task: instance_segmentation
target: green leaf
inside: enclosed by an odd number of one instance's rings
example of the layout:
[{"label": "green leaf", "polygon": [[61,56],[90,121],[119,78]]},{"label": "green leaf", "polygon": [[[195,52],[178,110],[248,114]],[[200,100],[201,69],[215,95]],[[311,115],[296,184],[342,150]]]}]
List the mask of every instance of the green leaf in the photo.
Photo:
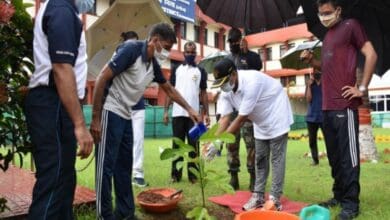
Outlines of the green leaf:
[{"label": "green leaf", "polygon": [[225,132],[223,132],[219,137],[220,140],[226,143],[234,143],[235,141],[235,136],[233,134]]},{"label": "green leaf", "polygon": [[193,167],[189,167],[189,171],[191,171],[199,180],[200,178],[199,171]]},{"label": "green leaf", "polygon": [[213,141],[217,139],[217,136],[215,134],[218,129],[219,125],[218,123],[214,125],[209,129],[209,130],[202,135],[201,136],[199,139],[201,141],[205,141],[203,142],[209,141]]},{"label": "green leaf", "polygon": [[170,159],[176,156],[175,151],[176,150],[169,148],[165,148],[167,149],[164,149],[162,153],[160,155],[160,160],[165,160]]},{"label": "green leaf", "polygon": [[196,206],[198,207],[194,207],[191,211],[187,212],[186,217],[186,218],[190,219],[194,219],[195,218],[196,220],[199,215],[200,217],[203,207]]}]

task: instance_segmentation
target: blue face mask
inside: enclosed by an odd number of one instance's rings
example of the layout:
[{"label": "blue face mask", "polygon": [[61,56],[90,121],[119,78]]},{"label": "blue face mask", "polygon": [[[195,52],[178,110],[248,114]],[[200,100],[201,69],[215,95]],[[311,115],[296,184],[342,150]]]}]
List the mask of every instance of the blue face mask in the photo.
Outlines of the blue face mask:
[{"label": "blue face mask", "polygon": [[185,57],[185,62],[190,65],[195,65],[195,57],[197,56],[193,55],[187,55],[183,56]]},{"label": "blue face mask", "polygon": [[95,2],[95,0],[75,0],[75,4],[80,14],[89,12],[93,7]]}]

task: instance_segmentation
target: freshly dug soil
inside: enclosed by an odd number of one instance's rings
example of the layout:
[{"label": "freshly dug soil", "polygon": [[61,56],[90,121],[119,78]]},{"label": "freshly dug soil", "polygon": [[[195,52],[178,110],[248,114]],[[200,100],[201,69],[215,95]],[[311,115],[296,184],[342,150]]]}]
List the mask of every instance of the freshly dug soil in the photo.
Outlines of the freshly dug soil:
[{"label": "freshly dug soil", "polygon": [[171,201],[170,199],[160,194],[155,193],[151,192],[142,192],[139,196],[139,200],[144,202],[146,203],[159,204],[164,203],[162,204],[167,203]]}]

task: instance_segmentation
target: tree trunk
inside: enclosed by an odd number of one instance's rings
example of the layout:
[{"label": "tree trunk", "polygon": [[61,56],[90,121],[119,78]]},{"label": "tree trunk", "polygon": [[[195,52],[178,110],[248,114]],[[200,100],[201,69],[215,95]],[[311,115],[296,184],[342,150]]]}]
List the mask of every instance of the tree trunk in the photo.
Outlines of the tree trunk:
[{"label": "tree trunk", "polygon": [[[366,92],[362,99],[363,103],[359,108],[359,136],[360,158],[362,160],[368,160],[374,162],[378,161],[378,155],[374,137],[372,129],[371,121],[370,108],[369,103],[368,92]],[[359,68],[357,68],[357,84],[360,85],[363,77],[363,71]]]}]

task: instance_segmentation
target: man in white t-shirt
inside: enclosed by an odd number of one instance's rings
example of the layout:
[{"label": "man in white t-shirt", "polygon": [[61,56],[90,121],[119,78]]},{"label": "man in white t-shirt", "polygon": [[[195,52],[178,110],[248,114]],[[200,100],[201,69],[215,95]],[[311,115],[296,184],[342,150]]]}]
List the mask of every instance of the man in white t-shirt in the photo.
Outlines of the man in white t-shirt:
[{"label": "man in white t-shirt", "polygon": [[[237,70],[233,62],[227,58],[217,62],[214,68],[214,74],[215,80],[212,87],[216,88],[220,87],[222,91],[217,102],[217,110],[221,117],[219,121],[220,127],[216,134],[226,131],[232,133],[240,129],[243,123],[248,120],[253,121],[255,141],[255,173],[256,177],[254,190],[251,198],[243,207],[244,210],[249,210],[264,206],[265,201],[265,188],[267,179],[269,172],[269,166],[270,160],[272,167],[272,184],[269,199],[273,201],[277,210],[282,210],[280,199],[283,192],[285,169],[286,150],[288,135],[287,135],[293,120],[292,112],[288,97],[279,81],[259,71],[253,70]],[[229,117],[234,108],[238,110],[238,115],[233,122],[229,123]]]},{"label": "man in white t-shirt", "polygon": [[[207,88],[207,72],[202,68],[196,65],[195,60],[197,52],[195,43],[189,40],[184,46],[184,50],[183,54],[185,59],[185,62],[172,70],[170,81],[175,88],[183,97],[195,111],[200,112],[200,102],[202,105],[202,113],[203,119],[207,125],[209,124]],[[188,153],[190,157],[194,159],[197,156],[199,149],[197,145],[197,140],[189,138],[188,132],[194,125],[194,123],[187,112],[178,103],[173,103],[172,114],[172,123],[173,137],[177,137],[184,141],[187,139],[188,144],[194,147],[196,151]],[[178,168],[178,162],[183,161],[183,157],[180,157],[172,161],[171,176],[171,182],[177,182],[181,181],[182,175],[182,168]],[[196,169],[195,163],[190,162],[187,164],[188,180],[193,183],[196,181],[196,176],[190,170],[191,167]],[[163,120],[166,125],[168,124],[168,110],[171,103],[171,98],[167,97],[165,104]],[[179,147],[173,142],[173,148]]]}]

